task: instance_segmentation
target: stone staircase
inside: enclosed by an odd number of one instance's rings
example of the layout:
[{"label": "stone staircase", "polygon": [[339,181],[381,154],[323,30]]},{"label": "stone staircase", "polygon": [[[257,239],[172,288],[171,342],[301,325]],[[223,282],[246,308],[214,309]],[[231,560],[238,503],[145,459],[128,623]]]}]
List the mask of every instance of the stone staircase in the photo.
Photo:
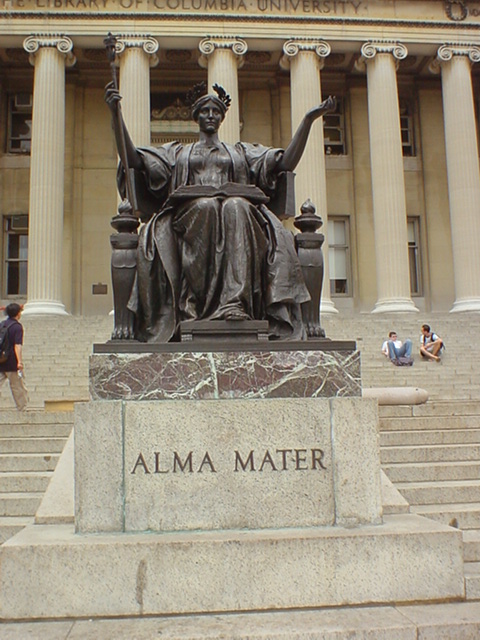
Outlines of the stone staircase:
[{"label": "stone staircase", "polygon": [[73,412],[48,412],[32,411],[19,413],[15,410],[2,410],[1,414],[0,431],[0,544],[28,524],[33,522],[34,517],[73,425]]},{"label": "stone staircase", "polygon": [[[37,317],[26,317],[21,319],[25,330],[24,345],[25,380],[29,394],[29,409],[43,409],[45,405],[53,407],[76,401],[88,400],[88,358],[92,351],[92,344],[96,342],[106,342],[110,337],[114,320],[110,316],[81,318],[72,316],[58,317],[41,316]],[[6,384],[0,389],[0,410],[4,408],[14,408],[14,404]]]},{"label": "stone staircase", "polygon": [[409,503],[411,511],[463,530],[466,595],[469,600],[480,600],[480,402],[466,401],[439,401],[416,406],[380,407],[380,440],[382,469]]},{"label": "stone staircase", "polygon": [[[402,314],[383,316],[373,316],[369,314],[342,314],[326,317],[322,321],[327,334],[331,339],[353,339],[357,341],[357,348],[361,351],[362,383],[364,387],[412,386],[427,389],[430,400],[480,400],[480,365],[478,352],[470,347],[477,344],[480,327],[480,314],[438,314]],[[401,340],[409,338],[413,341],[414,367],[395,367],[381,354],[380,349],[390,330],[396,330]],[[426,361],[419,356],[420,328],[423,323],[427,323],[444,339],[446,346],[441,363]]]}]

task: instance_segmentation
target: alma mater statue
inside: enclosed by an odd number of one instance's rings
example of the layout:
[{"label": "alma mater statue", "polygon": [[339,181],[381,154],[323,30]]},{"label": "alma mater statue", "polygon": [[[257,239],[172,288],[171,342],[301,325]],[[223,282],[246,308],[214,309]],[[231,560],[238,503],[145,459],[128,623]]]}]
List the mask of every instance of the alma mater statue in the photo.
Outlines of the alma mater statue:
[{"label": "alma mater statue", "polygon": [[[137,253],[137,271],[128,306],[135,314],[135,337],[142,341],[165,342],[179,339],[179,323],[184,320],[269,320],[269,339],[302,339],[306,337],[302,321],[301,304],[310,300],[291,234],[268,208],[267,203],[275,193],[278,176],[283,172],[294,170],[302,156],[313,122],[335,108],[335,98],[330,97],[308,112],[285,150],[240,142],[233,146],[220,141],[218,131],[230,104],[230,98],[221,87],[214,85],[215,94],[207,94],[205,83],[195,86],[187,96],[193,118],[199,125],[199,140],[192,144],[169,143],[157,148],[135,148],[118,108],[121,97],[113,82],[106,86],[105,100],[111,111],[117,146],[123,145],[130,171],[134,169],[137,195],[140,202],[143,225],[140,231]],[[118,179],[120,192],[125,193],[125,172],[120,164]]]}]

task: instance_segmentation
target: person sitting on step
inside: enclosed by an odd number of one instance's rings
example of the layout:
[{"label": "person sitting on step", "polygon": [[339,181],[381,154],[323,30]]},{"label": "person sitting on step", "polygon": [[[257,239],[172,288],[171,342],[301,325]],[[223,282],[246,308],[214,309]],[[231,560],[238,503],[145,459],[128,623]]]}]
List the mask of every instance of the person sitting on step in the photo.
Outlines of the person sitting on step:
[{"label": "person sitting on step", "polygon": [[382,353],[394,363],[401,358],[411,358],[412,348],[412,341],[406,338],[405,343],[398,339],[397,333],[394,331],[390,331],[388,338],[382,345]]},{"label": "person sitting on step", "polygon": [[428,324],[423,324],[421,330],[420,345],[420,353],[424,358],[438,362],[441,360],[439,354],[444,347],[444,341],[434,332],[433,332]]}]

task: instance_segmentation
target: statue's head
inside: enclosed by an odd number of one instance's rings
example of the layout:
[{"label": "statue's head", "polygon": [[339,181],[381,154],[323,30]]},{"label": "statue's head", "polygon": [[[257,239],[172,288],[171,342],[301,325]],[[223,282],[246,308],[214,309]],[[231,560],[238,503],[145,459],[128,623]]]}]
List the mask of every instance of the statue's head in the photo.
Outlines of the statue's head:
[{"label": "statue's head", "polygon": [[231,98],[226,92],[224,88],[216,84],[212,86],[216,94],[211,94],[207,93],[207,89],[205,81],[197,84],[187,93],[186,102],[191,108],[192,118],[197,122],[200,110],[209,102],[214,104],[221,112],[223,120],[228,109],[231,103]]}]

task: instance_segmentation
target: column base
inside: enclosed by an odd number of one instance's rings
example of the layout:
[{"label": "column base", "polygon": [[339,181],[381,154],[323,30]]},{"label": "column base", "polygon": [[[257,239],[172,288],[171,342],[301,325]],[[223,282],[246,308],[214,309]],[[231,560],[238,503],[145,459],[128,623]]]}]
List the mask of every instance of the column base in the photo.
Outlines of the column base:
[{"label": "column base", "polygon": [[418,313],[419,309],[414,305],[413,301],[409,298],[391,298],[391,299],[378,300],[375,306],[371,313],[374,314],[386,313],[413,312]]},{"label": "column base", "polygon": [[330,299],[324,300],[322,298],[321,303],[321,316],[325,314],[335,314],[339,313],[333,303]]},{"label": "column base", "polygon": [[456,301],[455,301],[450,313],[463,312],[480,312],[480,297],[472,298],[474,297]]},{"label": "column base", "polygon": [[36,301],[32,302],[28,302],[24,305],[23,316],[48,315],[56,315],[67,316],[69,315],[65,308],[63,304],[59,302],[45,301]]}]

